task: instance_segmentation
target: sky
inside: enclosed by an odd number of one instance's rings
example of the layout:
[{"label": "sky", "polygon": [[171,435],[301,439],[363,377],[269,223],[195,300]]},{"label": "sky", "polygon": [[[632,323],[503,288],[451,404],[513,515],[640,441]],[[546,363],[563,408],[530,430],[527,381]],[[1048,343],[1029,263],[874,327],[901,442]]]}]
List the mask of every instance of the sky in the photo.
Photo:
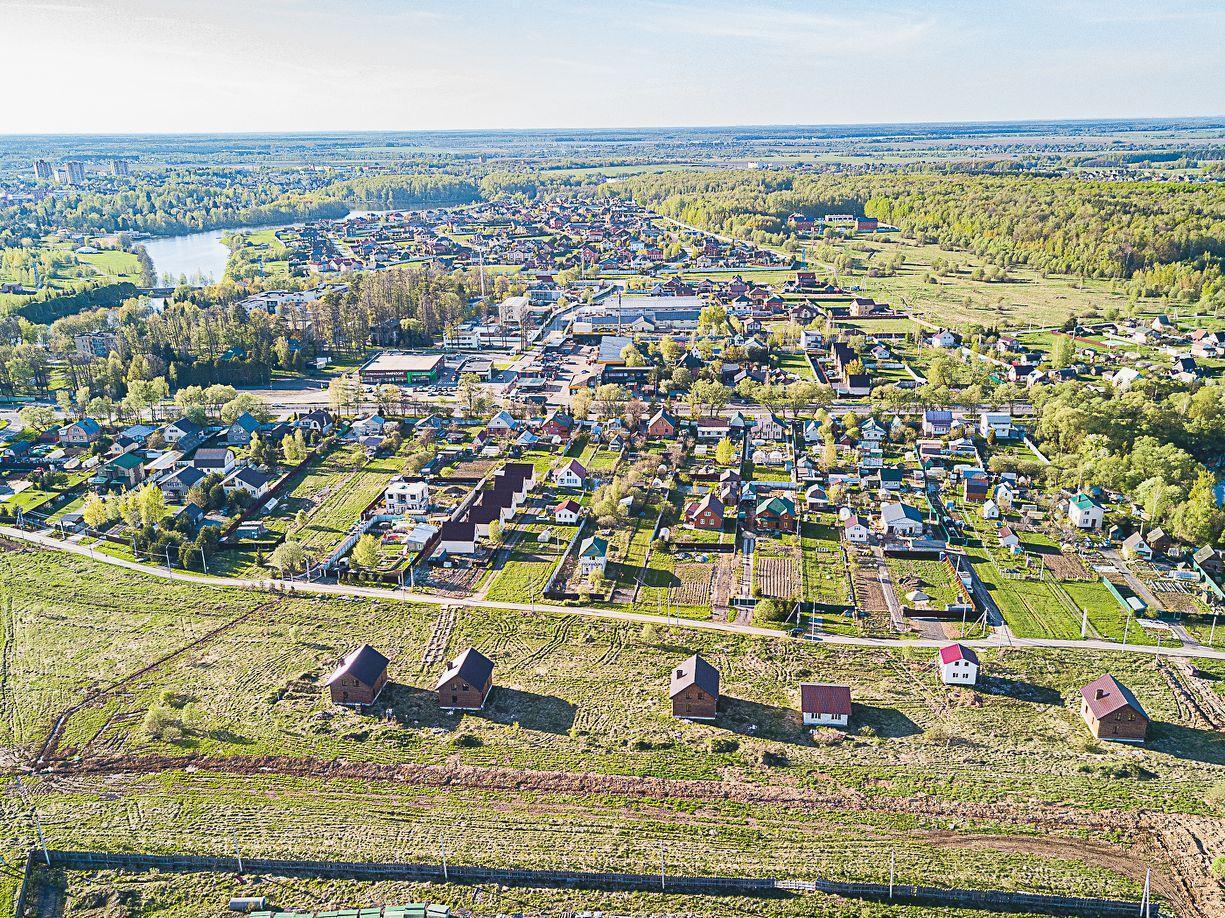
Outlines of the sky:
[{"label": "sky", "polygon": [[609,3],[548,0],[0,0],[0,24],[9,89],[0,108],[0,133],[240,132],[866,123],[1225,115],[1225,0],[908,0],[615,0]]}]

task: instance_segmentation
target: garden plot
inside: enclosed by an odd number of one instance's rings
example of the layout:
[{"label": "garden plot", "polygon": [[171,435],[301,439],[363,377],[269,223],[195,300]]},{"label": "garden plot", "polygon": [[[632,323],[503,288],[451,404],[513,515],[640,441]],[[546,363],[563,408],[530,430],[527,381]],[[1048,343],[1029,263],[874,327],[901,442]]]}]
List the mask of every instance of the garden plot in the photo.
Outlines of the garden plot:
[{"label": "garden plot", "polygon": [[799,568],[793,555],[776,555],[774,556],[755,556],[754,561],[754,582],[755,588],[763,598],[784,599],[796,599],[800,592]]},{"label": "garden plot", "polygon": [[382,494],[391,478],[403,471],[404,459],[397,456],[367,460],[364,449],[355,445],[335,449],[306,473],[277,508],[275,517],[267,521],[271,528],[284,531],[287,539],[297,541],[317,559],[321,559],[337,546],[367,508]]},{"label": "garden plot", "polygon": [[[943,609],[964,599],[953,573],[944,561],[923,559],[886,557],[886,563],[901,601],[907,605],[922,608]],[[929,597],[928,601],[917,601],[911,598],[917,592]]]},{"label": "garden plot", "polygon": [[714,566],[710,564],[683,563],[676,565],[675,572],[679,583],[674,589],[674,603],[684,606],[701,606],[710,604],[711,588]]}]

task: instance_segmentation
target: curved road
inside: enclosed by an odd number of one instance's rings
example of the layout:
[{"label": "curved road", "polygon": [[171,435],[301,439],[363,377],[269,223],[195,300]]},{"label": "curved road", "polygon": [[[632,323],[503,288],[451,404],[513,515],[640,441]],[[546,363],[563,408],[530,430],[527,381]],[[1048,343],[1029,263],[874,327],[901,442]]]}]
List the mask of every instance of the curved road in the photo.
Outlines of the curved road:
[{"label": "curved road", "polygon": [[[151,576],[220,589],[282,590],[287,593],[333,596],[350,596],[442,606],[462,606],[510,611],[575,614],[596,618],[779,638],[786,635],[774,629],[724,622],[683,619],[659,615],[577,606],[502,602],[474,599],[458,600],[431,594],[394,589],[336,584],[222,577],[166,569],[115,557],[94,551],[91,547],[37,533],[28,532],[9,526],[0,526],[0,535],[51,549],[70,553]],[[1201,646],[1159,648],[1146,645],[1127,645],[1101,640],[1065,640],[1022,638],[998,633],[987,639],[962,641],[968,646],[977,648],[1018,647],[1128,652],[1173,657],[1225,659],[1225,651]],[[894,648],[905,646],[938,647],[947,644],[947,640],[857,637],[837,635],[821,635],[819,643],[855,646]]]}]

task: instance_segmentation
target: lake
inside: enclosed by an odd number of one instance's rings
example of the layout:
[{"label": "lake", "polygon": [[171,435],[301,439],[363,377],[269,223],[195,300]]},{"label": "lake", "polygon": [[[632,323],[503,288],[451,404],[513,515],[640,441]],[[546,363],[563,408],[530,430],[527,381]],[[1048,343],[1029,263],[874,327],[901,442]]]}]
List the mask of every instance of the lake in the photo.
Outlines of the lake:
[{"label": "lake", "polygon": [[221,241],[223,229],[172,236],[151,238],[141,242],[152,261],[159,284],[167,274],[177,283],[184,275],[190,284],[202,279],[207,282],[217,282],[223,278],[230,251]]}]

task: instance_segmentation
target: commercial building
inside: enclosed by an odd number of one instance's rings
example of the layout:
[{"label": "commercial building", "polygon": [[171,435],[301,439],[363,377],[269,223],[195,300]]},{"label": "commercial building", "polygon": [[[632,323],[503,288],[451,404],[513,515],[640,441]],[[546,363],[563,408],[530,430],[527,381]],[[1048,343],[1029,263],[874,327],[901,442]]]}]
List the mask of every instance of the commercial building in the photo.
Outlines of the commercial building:
[{"label": "commercial building", "polygon": [[369,385],[386,384],[401,384],[408,385],[431,384],[437,382],[444,359],[442,355],[412,354],[385,352],[374,357],[359,369],[359,376],[363,384]]}]

